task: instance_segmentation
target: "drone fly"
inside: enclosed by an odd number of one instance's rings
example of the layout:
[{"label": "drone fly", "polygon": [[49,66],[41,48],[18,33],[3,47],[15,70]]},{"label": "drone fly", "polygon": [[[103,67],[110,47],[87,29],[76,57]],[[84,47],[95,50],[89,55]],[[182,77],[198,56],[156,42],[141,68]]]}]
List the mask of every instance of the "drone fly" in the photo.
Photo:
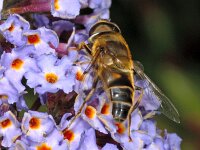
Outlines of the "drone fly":
[{"label": "drone fly", "polygon": [[[100,81],[102,82],[103,90],[106,92],[107,96],[112,104],[112,114],[115,121],[121,123],[128,119],[128,123],[129,133],[130,135],[130,125],[131,113],[136,109],[140,102],[142,98],[143,93],[143,89],[134,85],[134,75],[136,75],[147,82],[148,88],[158,99],[160,103],[159,111],[165,115],[170,119],[178,123],[180,122],[178,112],[172,103],[150,79],[143,71],[141,67],[135,60],[135,63],[132,59],[131,53],[127,43],[121,34],[119,27],[115,24],[109,21],[105,20],[101,20],[94,24],[91,28],[89,32],[89,44],[83,43],[80,44],[80,49],[84,49],[88,54],[91,58],[91,62],[85,70],[83,76],[87,75],[88,72],[92,69],[95,75],[93,87],[88,95],[85,100],[79,112],[80,113],[83,106],[91,97],[92,93],[95,91],[97,83]],[[134,98],[136,90],[142,90],[141,94],[138,99]]]}]

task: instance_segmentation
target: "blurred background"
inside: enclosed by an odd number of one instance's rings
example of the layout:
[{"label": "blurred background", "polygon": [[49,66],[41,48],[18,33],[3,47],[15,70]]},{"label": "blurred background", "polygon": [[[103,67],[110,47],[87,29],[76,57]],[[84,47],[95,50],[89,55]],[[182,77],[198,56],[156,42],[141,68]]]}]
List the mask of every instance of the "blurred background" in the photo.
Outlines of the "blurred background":
[{"label": "blurred background", "polygon": [[179,111],[180,115],[181,123],[177,124],[169,120],[163,116],[157,116],[158,126],[162,129],[166,129],[170,132],[175,132],[183,139],[181,147],[184,150],[199,150],[200,148],[200,91],[200,13],[200,0],[192,0],[188,1],[184,0],[113,0],[111,10],[111,21],[119,25],[123,35],[127,41],[132,52],[133,58],[134,60],[138,60],[143,64],[146,73],[164,92],[171,100]]}]

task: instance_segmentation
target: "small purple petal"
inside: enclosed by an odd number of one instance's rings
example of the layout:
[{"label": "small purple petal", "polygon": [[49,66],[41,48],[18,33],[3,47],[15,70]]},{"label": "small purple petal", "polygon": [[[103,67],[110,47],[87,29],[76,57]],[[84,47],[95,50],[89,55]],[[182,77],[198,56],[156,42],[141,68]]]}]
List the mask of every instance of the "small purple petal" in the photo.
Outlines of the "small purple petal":
[{"label": "small purple petal", "polygon": [[137,108],[131,115],[131,130],[138,130],[140,126],[142,123],[143,119],[141,114],[139,110]]},{"label": "small purple petal", "polygon": [[148,134],[149,135],[153,137],[155,137],[157,133],[156,132],[156,125],[155,121],[151,120],[145,120],[142,124],[140,128],[140,130],[143,130],[147,132]]},{"label": "small purple petal", "polygon": [[33,18],[35,19],[34,25],[38,28],[39,27],[44,27],[42,26],[49,27],[50,20],[49,20],[47,16],[42,14],[43,15],[39,14],[33,14]]},{"label": "small purple petal", "polygon": [[52,23],[52,29],[56,32],[59,37],[63,31],[72,31],[74,26],[74,24],[72,22],[63,20],[58,20],[60,21],[56,21]]},{"label": "small purple petal", "polygon": [[3,8],[3,4],[4,0],[1,0],[0,3],[0,21],[1,19],[1,12]]},{"label": "small purple petal", "polygon": [[100,150],[118,150],[117,146],[113,144],[106,143],[102,149]]},{"label": "small purple petal", "polygon": [[165,139],[164,144],[164,148],[167,149],[171,149],[180,150],[181,149],[180,146],[182,139],[178,136],[176,135],[178,134],[172,133],[171,134],[167,133],[167,132],[165,129],[165,138],[164,136]]},{"label": "small purple petal", "polygon": [[5,38],[11,43],[17,46],[21,46],[25,45],[26,41],[26,40],[25,36],[22,35],[23,31],[25,31],[29,29],[30,27],[29,23],[20,16],[16,14],[12,14],[14,15],[10,15],[6,21],[2,24],[0,26],[0,30]]},{"label": "small purple petal", "polygon": [[[28,111],[28,114],[26,111],[25,113],[22,120],[22,127],[21,127],[23,132],[29,140],[36,142],[40,142],[44,140],[47,134],[51,133],[55,126],[55,123],[51,116],[46,113],[42,113],[34,111]],[[30,121],[32,121],[32,119],[36,120],[39,122],[33,125],[36,125],[36,127],[32,126],[30,126]]]},{"label": "small purple petal", "polygon": [[92,128],[88,129],[90,130],[84,131],[86,132],[82,135],[79,146],[79,150],[92,150],[90,149],[95,150],[99,150],[97,145],[96,143],[96,139],[95,130]]},{"label": "small purple petal", "polygon": [[20,124],[13,113],[10,111],[9,111],[4,114],[4,115],[0,117],[0,121],[2,125],[2,122],[6,121],[6,124],[4,124],[5,126],[0,125],[0,136],[3,136],[3,140],[1,144],[2,146],[6,147],[10,147],[14,142],[22,133],[20,128]]},{"label": "small purple petal", "polygon": [[79,0],[72,0],[74,1],[68,0],[56,0],[58,1],[52,0],[51,5],[51,14],[55,17],[59,17],[65,19],[73,19],[78,15],[79,15],[80,10],[81,6],[79,2]]}]

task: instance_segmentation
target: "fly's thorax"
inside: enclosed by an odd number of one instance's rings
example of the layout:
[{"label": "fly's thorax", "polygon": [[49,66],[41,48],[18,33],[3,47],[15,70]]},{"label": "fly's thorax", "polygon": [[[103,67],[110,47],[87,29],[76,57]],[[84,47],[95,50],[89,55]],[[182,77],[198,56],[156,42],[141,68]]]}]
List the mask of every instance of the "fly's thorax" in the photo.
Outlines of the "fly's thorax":
[{"label": "fly's thorax", "polygon": [[97,35],[91,44],[92,44],[92,53],[94,54],[99,50],[103,51],[105,53],[103,54],[112,55],[115,57],[125,57],[125,60],[128,61],[132,60],[129,48],[126,42],[122,36],[121,34],[112,32],[104,32],[106,33],[102,33],[98,35]]},{"label": "fly's thorax", "polygon": [[104,55],[101,55],[101,60],[100,60],[102,64],[105,64],[107,66],[112,66],[114,64],[113,60],[111,56],[106,54],[102,54]]}]

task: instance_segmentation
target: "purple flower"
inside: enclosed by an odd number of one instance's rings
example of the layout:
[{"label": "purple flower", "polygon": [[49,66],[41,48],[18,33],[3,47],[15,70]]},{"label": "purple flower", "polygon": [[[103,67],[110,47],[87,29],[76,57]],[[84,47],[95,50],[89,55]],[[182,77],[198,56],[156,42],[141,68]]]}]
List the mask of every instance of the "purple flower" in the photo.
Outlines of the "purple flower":
[{"label": "purple flower", "polygon": [[20,128],[20,124],[17,120],[15,116],[12,112],[9,111],[4,114],[4,115],[0,117],[0,136],[3,136],[3,140],[1,144],[2,146],[6,147],[10,147],[15,141],[22,133]]},{"label": "purple flower", "polygon": [[109,9],[111,5],[111,0],[92,0],[88,2],[89,7],[93,8],[93,13],[89,15],[77,16],[76,21],[81,23],[85,26],[86,30],[87,34],[88,33],[92,25],[98,21],[98,20],[103,19],[108,19],[109,21],[110,17]]},{"label": "purple flower", "polygon": [[0,104],[4,102],[9,102],[7,103],[12,104],[18,101],[20,96],[18,92],[11,84],[8,79],[4,76],[0,78],[0,88],[1,86],[0,91]]},{"label": "purple flower", "polygon": [[72,31],[74,27],[74,23],[73,23],[69,21],[60,20],[58,21],[54,21],[52,24],[52,29],[56,32],[59,37],[63,31],[69,32],[67,31]]},{"label": "purple flower", "polygon": [[66,120],[67,117],[69,117],[69,114],[65,114],[62,119],[59,126],[61,130],[65,130],[63,132],[64,138],[67,142],[68,146],[70,150],[76,150],[80,145],[80,141],[83,133],[90,128],[90,125],[81,118],[80,117],[75,120],[70,126],[71,127],[68,127],[70,122],[72,119],[69,121]]},{"label": "purple flower", "polygon": [[1,18],[1,12],[3,8],[3,4],[4,0],[1,0],[0,3],[0,20]]},{"label": "purple flower", "polygon": [[17,111],[27,110],[26,111],[29,109],[27,105],[23,95],[20,95],[19,99],[17,100],[16,105]]},{"label": "purple flower", "polygon": [[105,9],[110,7],[111,5],[111,0],[90,0],[89,3],[89,7],[95,9],[99,8],[100,9]]},{"label": "purple flower", "polygon": [[100,150],[118,150],[118,149],[116,145],[107,143],[108,144],[104,144],[106,145]]},{"label": "purple flower", "polygon": [[32,15],[35,21],[34,24],[35,27],[39,28],[40,27],[44,27],[42,26],[49,28],[49,24],[50,22],[49,18],[45,15],[41,14],[34,14]]},{"label": "purple flower", "polygon": [[83,74],[86,69],[90,63],[90,58],[86,57],[82,56],[84,55],[79,54],[78,56],[79,58],[77,59],[78,61],[79,62],[75,64],[77,65],[73,67],[73,71],[76,76],[75,84],[74,89],[75,92],[80,93],[82,92],[80,91],[88,90],[92,88],[93,76],[89,73],[84,76],[84,77],[83,79]]},{"label": "purple flower", "polygon": [[78,149],[81,150],[88,150],[92,149],[94,150],[98,150],[98,147],[96,143],[96,139],[95,130],[92,128],[89,129],[83,133],[82,138],[81,136],[80,144]]},{"label": "purple flower", "polygon": [[162,150],[154,143],[152,143],[145,148],[143,149],[146,150]]},{"label": "purple flower", "polygon": [[76,44],[80,44],[78,43],[84,42],[88,39],[88,35],[84,32],[76,32],[76,34],[74,36],[74,43]]},{"label": "purple flower", "polygon": [[144,121],[143,122],[141,126],[140,125],[140,130],[146,131],[148,134],[149,135],[152,137],[155,137],[157,134],[156,124],[154,120],[146,120]]},{"label": "purple flower", "polygon": [[169,134],[171,133],[167,133],[166,129],[165,131],[164,134],[165,132],[164,143],[164,148],[168,150],[168,149],[172,149],[179,150],[181,149],[180,146],[182,139],[178,136],[176,135],[178,134],[173,133]]},{"label": "purple flower", "polygon": [[35,48],[35,54],[38,56],[44,54],[48,54],[55,53],[55,49],[54,49],[51,47],[57,48],[59,43],[59,40],[56,34],[53,30],[48,29],[44,27],[42,27],[35,30],[28,30],[25,32],[23,32],[23,35],[26,36],[26,44],[29,45],[33,45]]},{"label": "purple flower", "polygon": [[46,136],[43,141],[38,143],[32,142],[29,143],[30,145],[29,149],[31,150],[40,149],[50,149],[55,150],[53,149],[57,150],[55,149],[64,150],[68,150],[67,143],[64,141],[63,136],[57,129],[54,129],[51,133]]},{"label": "purple flower", "polygon": [[72,0],[74,1],[68,0],[52,0],[51,5],[51,14],[55,17],[59,17],[65,19],[74,19],[78,14],[79,16],[79,13],[81,6],[79,2],[79,0]]},{"label": "purple flower", "polygon": [[40,71],[38,72],[33,71],[33,70],[26,73],[25,76],[27,80],[27,85],[31,87],[31,88],[35,88],[35,91],[40,94],[44,94],[46,92],[50,92],[54,93],[61,89],[66,93],[68,93],[72,91],[72,86],[74,85],[74,81],[75,75],[71,73],[72,62],[66,57],[66,56],[61,59],[58,59],[56,56],[52,55],[41,55],[41,56],[37,58],[37,64],[40,69]]},{"label": "purple flower", "polygon": [[97,115],[98,112],[97,112],[96,108],[90,105],[85,105],[84,109],[83,107],[82,115],[81,115],[83,119],[89,123],[93,128],[103,133],[108,134],[108,133],[105,128],[103,124],[100,120]]},{"label": "purple flower", "polygon": [[35,59],[34,59],[28,56],[34,51],[34,47],[30,46],[26,46],[24,47],[15,48],[10,52],[12,53],[6,53],[4,52],[1,57],[1,64],[6,68],[5,75],[5,76],[18,91],[20,93],[22,93],[25,89],[24,85],[21,82],[22,78],[26,72],[27,72],[30,70],[36,70],[38,69],[35,62]]},{"label": "purple flower", "polygon": [[23,18],[20,16],[16,14],[14,14],[10,16],[9,17],[4,23],[0,25],[0,30],[5,38],[11,43],[17,46],[20,46],[25,45],[26,41],[26,37],[22,33],[30,28],[29,22],[28,22]]},{"label": "purple flower", "polygon": [[24,113],[21,126],[23,134],[25,134],[26,138],[31,141],[36,142],[43,142],[41,141],[45,140],[46,136],[52,132],[55,126],[55,122],[54,122],[53,118],[46,113],[42,113],[34,111],[28,111],[28,113]]},{"label": "purple flower", "polygon": [[11,150],[27,150],[28,148],[28,144],[27,146],[24,142],[20,140],[16,140],[16,142],[8,149]]}]

